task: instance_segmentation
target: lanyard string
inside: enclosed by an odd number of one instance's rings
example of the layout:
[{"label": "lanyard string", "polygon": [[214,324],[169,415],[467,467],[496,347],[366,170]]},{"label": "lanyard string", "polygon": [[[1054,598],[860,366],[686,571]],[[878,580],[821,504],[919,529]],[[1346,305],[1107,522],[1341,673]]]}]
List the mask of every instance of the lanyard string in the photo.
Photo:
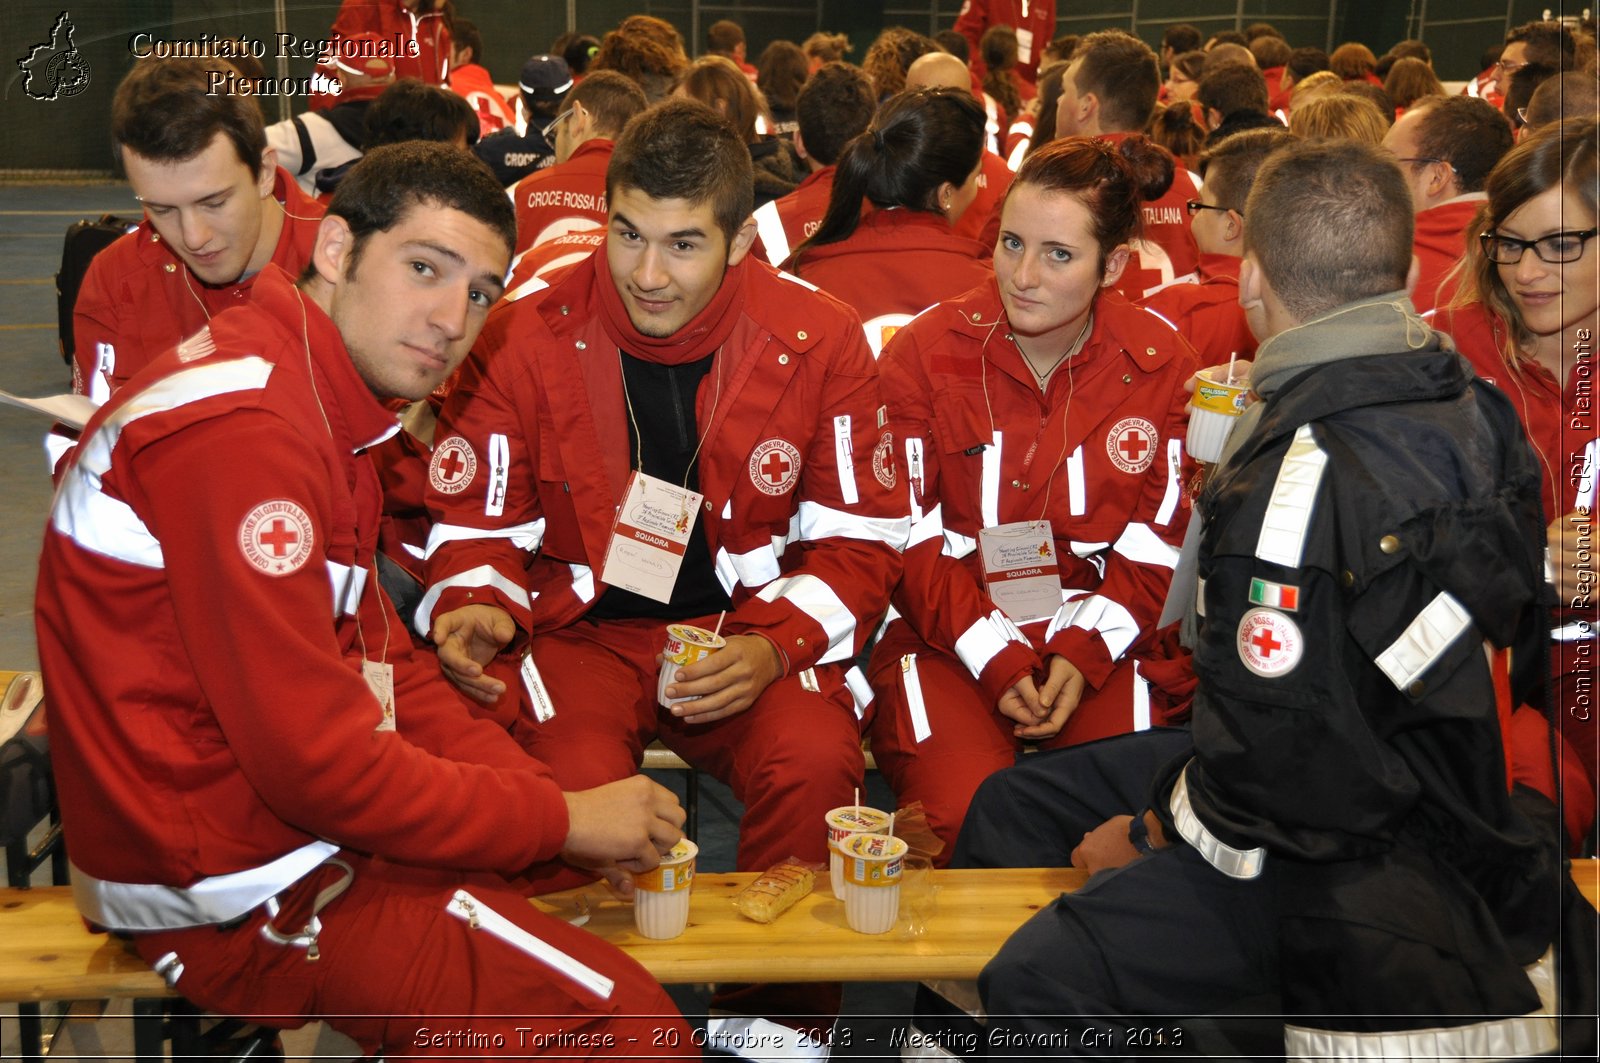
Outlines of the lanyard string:
[{"label": "lanyard string", "polygon": [[[720,358],[721,346],[713,353],[713,365],[715,369],[715,383],[713,404],[708,416],[706,429],[701,430],[695,448],[687,465],[681,486],[686,492],[689,478],[714,420],[720,397],[722,382],[722,362]],[[622,388],[635,442],[634,468],[642,474],[642,436],[638,425],[628,389],[622,348],[618,347],[619,369],[622,380]]]},{"label": "lanyard string", "polygon": [[[308,377],[314,400],[330,438],[337,443],[316,382],[316,375],[309,343],[309,326],[304,294],[296,288],[302,319],[302,340],[306,358]],[[361,596],[355,604],[354,615],[357,634],[363,661],[370,661],[362,624],[360,606],[367,590],[363,587]],[[387,655],[391,639],[390,623],[387,609],[380,609],[384,622],[384,638],[379,664],[387,664]],[[367,566],[371,584],[379,584],[379,576],[374,558]],[[335,602],[336,608],[342,606],[341,602]]]}]

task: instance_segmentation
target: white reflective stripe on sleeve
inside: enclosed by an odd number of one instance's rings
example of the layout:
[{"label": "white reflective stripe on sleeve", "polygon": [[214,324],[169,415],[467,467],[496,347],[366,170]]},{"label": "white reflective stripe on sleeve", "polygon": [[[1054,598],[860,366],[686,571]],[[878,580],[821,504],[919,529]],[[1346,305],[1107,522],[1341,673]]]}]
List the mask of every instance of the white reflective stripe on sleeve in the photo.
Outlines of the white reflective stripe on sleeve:
[{"label": "white reflective stripe on sleeve", "polygon": [[915,654],[905,654],[901,659],[902,682],[915,743],[920,744],[931,736],[931,727],[928,717]]},{"label": "white reflective stripe on sleeve", "polygon": [[1155,565],[1175,570],[1180,550],[1161,539],[1149,525],[1141,523],[1129,523],[1113,547],[1114,552],[1134,562]]},{"label": "white reflective stripe on sleeve", "polygon": [[1600,474],[1600,439],[1591,439],[1585,446],[1578,479],[1580,487],[1575,503],[1575,507],[1593,513],[1596,494],[1596,476]]},{"label": "white reflective stripe on sleeve", "polygon": [[1069,543],[1072,553],[1076,556],[1082,558],[1090,558],[1111,546],[1109,542],[1082,542],[1070,539]]},{"label": "white reflective stripe on sleeve", "polygon": [[977,548],[977,539],[945,528],[943,535],[945,543],[941,553],[947,556],[959,560],[973,553]]},{"label": "white reflective stripe on sleeve", "polygon": [[783,226],[775,201],[771,201],[756,209],[753,214],[758,234],[766,253],[768,262],[775,266],[779,266],[790,257],[791,250],[787,234]]},{"label": "white reflective stripe on sleeve", "polygon": [[473,929],[486,932],[571,980],[602,999],[609,999],[614,989],[614,981],[508,919],[465,890],[457,889],[446,908],[450,914],[466,922]]},{"label": "white reflective stripe on sleeve", "polygon": [[160,569],[165,566],[161,545],[128,504],[102,493],[98,486],[99,475],[93,477],[95,486],[87,486],[82,459],[67,472],[52,511],[52,524],[56,531],[72,540],[79,547],[113,559],[151,569]]},{"label": "white reflective stripe on sleeve", "polygon": [[189,887],[106,881],[92,877],[74,865],[71,869],[72,893],[79,912],[87,919],[109,930],[134,932],[168,930],[225,923],[236,919],[296,882],[338,852],[339,846],[325,841],[315,841],[258,867],[202,879]]},{"label": "white reflective stripe on sleeve", "polygon": [[1031,143],[1031,136],[1024,136],[1013,148],[1006,160],[1007,168],[1014,172],[1019,168]]},{"label": "white reflective stripe on sleeve", "polygon": [[923,469],[924,451],[924,441],[919,437],[910,437],[905,440],[907,463],[907,480],[910,497],[910,509],[914,523],[922,518],[923,514],[920,501],[925,485]]},{"label": "white reflective stripe on sleeve", "polygon": [[425,638],[431,637],[432,612],[444,590],[456,587],[493,588],[499,590],[514,602],[524,608],[531,607],[531,599],[527,590],[509,581],[491,566],[483,565],[462,572],[429,586],[416,611],[414,628]]},{"label": "white reflective stripe on sleeve", "polygon": [[503,297],[504,302],[513,302],[549,287],[549,282],[535,275],[508,292]]},{"label": "white reflective stripe on sleeve", "polygon": [[1066,468],[1068,479],[1069,501],[1069,513],[1074,516],[1083,516],[1086,511],[1086,487],[1083,449],[1080,444],[1066,461]]},{"label": "white reflective stripe on sleeve", "polygon": [[1367,1060],[1471,1060],[1480,1063],[1554,1055],[1559,1046],[1557,1019],[1550,1008],[1543,1007],[1524,1016],[1476,1022],[1467,1025],[1392,1032],[1380,1031],[1367,1032],[1323,1030],[1287,1024],[1283,1028],[1286,1061]]},{"label": "white reflective stripe on sleeve", "polygon": [[517,548],[531,552],[537,550],[541,543],[545,528],[545,520],[540,518],[525,524],[494,528],[474,528],[466,526],[437,523],[431,528],[424,554],[424,558],[431,558],[438,549],[447,543],[462,541],[508,539]]},{"label": "white reflective stripe on sleeve", "polygon": [[1560,627],[1550,629],[1550,636],[1554,641],[1563,642],[1581,641],[1594,638],[1597,630],[1595,622],[1587,620],[1572,621]]},{"label": "white reflective stripe on sleeve", "polygon": [[814,668],[808,668],[801,671],[798,676],[802,689],[808,692],[815,693],[820,693],[820,687],[817,680],[816,673]]},{"label": "white reflective stripe on sleeve", "polygon": [[1150,685],[1140,672],[1138,664],[1136,660],[1133,664],[1134,675],[1133,680],[1132,731],[1140,731],[1150,729],[1152,723],[1151,716]]},{"label": "white reflective stripe on sleeve", "polygon": [[827,1045],[812,1040],[799,1032],[764,1018],[712,1014],[707,1018],[705,1046],[734,1057],[765,1063],[769,1061],[828,1060],[831,1050]]},{"label": "white reflective stripe on sleeve", "polygon": [[1273,491],[1263,518],[1256,549],[1257,558],[1292,568],[1300,568],[1305,541],[1322,476],[1327,463],[1327,455],[1316,443],[1311,426],[1307,423],[1299,428],[1280,465]]},{"label": "white reflective stripe on sleeve", "polygon": [[591,602],[595,597],[596,592],[593,571],[588,565],[569,563],[569,568],[572,578],[572,585],[575,595],[584,603]]},{"label": "white reflective stripe on sleeve", "polygon": [[913,520],[906,548],[908,550],[932,539],[943,539],[945,533],[942,520],[942,503],[936,505],[925,513]]},{"label": "white reflective stripe on sleeve", "polygon": [[1182,491],[1181,478],[1182,456],[1182,441],[1174,437],[1167,440],[1167,461],[1168,475],[1165,493],[1154,522],[1163,526],[1169,525],[1180,501]]},{"label": "white reflective stripe on sleeve", "polygon": [[850,415],[842,414],[833,418],[833,425],[836,453],[835,457],[841,498],[848,505],[858,504],[859,498],[855,475],[851,421]]},{"label": "white reflective stripe on sleeve", "polygon": [[485,516],[503,516],[509,477],[509,445],[507,435],[500,433],[491,433],[489,444],[489,477],[484,510]]},{"label": "white reflective stripe on sleeve", "polygon": [[43,442],[47,460],[47,469],[53,473],[60,465],[64,456],[77,444],[77,440],[69,437],[56,430],[46,433]]},{"label": "white reflective stripe on sleeve", "polygon": [[1425,672],[1471,624],[1471,618],[1459,601],[1446,592],[1440,592],[1408,625],[1398,638],[1377,656],[1375,663],[1399,690],[1404,690]]},{"label": "white reflective stripe on sleeve", "polygon": [[1267,854],[1263,846],[1248,850],[1240,850],[1226,844],[1212,834],[1200,820],[1194,811],[1187,791],[1187,765],[1180,773],[1172,792],[1169,807],[1180,835],[1194,847],[1208,863],[1229,877],[1239,879],[1252,879],[1260,875]]},{"label": "white reflective stripe on sleeve", "polygon": [[994,431],[992,438],[992,445],[984,447],[982,452],[981,485],[981,512],[985,527],[997,527],[1001,522],[999,518],[999,501],[1003,434],[999,431]]},{"label": "white reflective stripe on sleeve", "polygon": [[328,559],[326,564],[332,592],[334,616],[355,615],[365,589],[368,573],[366,568],[343,565]]},{"label": "white reflective stripe on sleeve", "polygon": [[851,666],[845,674],[845,683],[851,694],[857,719],[863,719],[867,708],[873,703],[874,695],[870,683],[865,675],[858,666]]},{"label": "white reflective stripe on sleeve", "polygon": [[1206,579],[1197,576],[1196,585],[1196,589],[1195,610],[1197,615],[1201,617],[1205,617],[1205,591]]},{"label": "white reflective stripe on sleeve", "polygon": [[1068,627],[1076,627],[1093,631],[1101,636],[1112,660],[1119,659],[1139,634],[1139,627],[1129,611],[1119,603],[1101,595],[1093,594],[1063,604],[1046,632],[1046,640],[1053,638],[1058,632]]},{"label": "white reflective stripe on sleeve", "polygon": [[808,542],[835,537],[890,544],[899,550],[904,548],[910,533],[910,523],[907,517],[879,518],[863,516],[831,508],[812,501],[800,501],[797,512],[799,523],[799,538]]},{"label": "white reflective stripe on sleeve", "polygon": [[827,663],[850,658],[854,655],[852,638],[856,625],[855,617],[833,590],[822,580],[813,574],[804,573],[772,581],[757,593],[757,597],[771,603],[782,597],[816,622],[824,631],[828,639],[828,649],[816,663]]},{"label": "white reflective stripe on sleeve", "polygon": [[980,679],[983,671],[1005,648],[1015,627],[1001,622],[1005,616],[997,609],[992,616],[978,617],[957,639],[954,647],[958,657],[976,680]]},{"label": "white reflective stripe on sleeve", "polygon": [[79,442],[77,460],[63,478],[53,505],[51,519],[56,530],[87,550],[143,567],[162,568],[164,563],[160,544],[128,505],[103,493],[101,479],[110,468],[113,452],[126,426],[144,417],[173,410],[197,401],[264,387],[274,368],[272,363],[255,356],[195,365],[160,379],[114,413],[90,437]]},{"label": "white reflective stripe on sleeve", "polygon": [[739,554],[733,554],[724,547],[719,547],[715,559],[715,570],[725,591],[731,595],[735,586],[741,584],[750,588],[759,588],[779,577],[781,571],[778,552],[772,544]]}]

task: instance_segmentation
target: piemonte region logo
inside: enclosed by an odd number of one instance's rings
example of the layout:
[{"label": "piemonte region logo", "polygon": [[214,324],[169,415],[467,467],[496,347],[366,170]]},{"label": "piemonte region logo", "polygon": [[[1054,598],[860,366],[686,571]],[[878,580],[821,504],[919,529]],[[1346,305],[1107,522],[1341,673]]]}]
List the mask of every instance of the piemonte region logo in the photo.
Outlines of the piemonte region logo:
[{"label": "piemonte region logo", "polygon": [[73,39],[75,27],[67,11],[62,11],[54,24],[49,41],[35,45],[17,63],[24,75],[23,83],[24,91],[31,98],[43,101],[52,101],[77,95],[87,87],[91,75],[90,65],[77,48]]}]

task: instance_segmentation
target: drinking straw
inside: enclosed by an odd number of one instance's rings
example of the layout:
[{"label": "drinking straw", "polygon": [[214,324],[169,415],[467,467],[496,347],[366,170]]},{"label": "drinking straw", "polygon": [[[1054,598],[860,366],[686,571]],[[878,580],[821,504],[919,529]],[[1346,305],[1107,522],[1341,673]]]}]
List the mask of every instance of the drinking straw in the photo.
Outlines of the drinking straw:
[{"label": "drinking straw", "polygon": [[1228,371],[1226,381],[1227,384],[1234,385],[1234,368],[1237,352],[1230,352],[1230,360],[1228,364]]},{"label": "drinking straw", "polygon": [[714,638],[720,636],[720,629],[724,621],[726,614],[726,610],[724,609],[719,616],[719,618],[715,629],[713,633]]}]

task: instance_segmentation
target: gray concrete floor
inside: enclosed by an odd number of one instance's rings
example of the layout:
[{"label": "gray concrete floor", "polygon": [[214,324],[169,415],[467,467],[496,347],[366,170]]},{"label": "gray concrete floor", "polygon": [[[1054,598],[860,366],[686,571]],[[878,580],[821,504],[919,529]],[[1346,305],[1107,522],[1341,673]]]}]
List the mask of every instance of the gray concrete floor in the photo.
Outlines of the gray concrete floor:
[{"label": "gray concrete floor", "polygon": [[[0,389],[33,398],[68,391],[71,376],[58,351],[54,275],[59,265],[63,233],[70,222],[104,213],[137,214],[136,206],[125,184],[0,185]],[[50,422],[42,416],[0,404],[0,669],[30,670],[39,667],[32,618],[36,562],[52,491],[41,442]],[[902,1024],[914,987],[897,984],[855,984],[846,988],[844,1025],[851,1030],[853,1047],[836,1055],[877,1059],[890,1027]],[[115,1005],[102,1017],[95,1008],[79,1007],[82,1016],[62,1023],[51,1049],[51,1058],[113,1060],[131,1056],[131,1027],[126,1006]],[[732,870],[740,806],[725,787],[702,778],[700,838],[704,870]],[[318,1023],[284,1037],[290,1058],[349,1059],[355,1054],[353,1043]],[[692,1021],[704,1022],[709,987],[685,986],[672,988],[674,999]],[[14,1007],[0,1007],[0,1060],[16,1057],[18,1046]],[[885,808],[893,798],[876,774],[869,779],[869,799]],[[682,774],[666,773],[660,781],[683,794]]]}]

